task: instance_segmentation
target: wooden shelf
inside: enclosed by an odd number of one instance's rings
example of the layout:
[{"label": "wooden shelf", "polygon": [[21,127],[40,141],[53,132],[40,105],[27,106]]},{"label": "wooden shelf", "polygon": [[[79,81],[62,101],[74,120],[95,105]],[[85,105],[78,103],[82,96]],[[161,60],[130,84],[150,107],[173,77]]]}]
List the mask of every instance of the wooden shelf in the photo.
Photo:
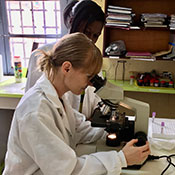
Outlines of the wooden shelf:
[{"label": "wooden shelf", "polygon": [[146,61],[153,62],[157,61],[155,62],[159,61],[170,62],[175,62],[173,59],[164,59],[161,57],[156,57],[156,59],[155,60],[145,59],[140,58],[142,59],[133,59],[129,58],[122,56],[124,57],[119,56],[121,57],[115,56],[110,56],[112,57],[108,56],[104,56],[103,58],[109,59],[122,60],[126,60],[126,61],[130,60],[141,61]]},{"label": "wooden shelf", "polygon": [[[111,42],[117,41],[118,40],[122,40],[125,42],[126,48],[127,51],[140,52],[150,52],[154,54],[154,53],[166,50],[169,48],[168,43],[170,42],[170,38],[171,34],[175,33],[173,30],[169,30],[168,28],[147,28],[141,27],[141,29],[132,29],[128,30],[120,29],[119,28],[106,26],[104,29],[104,41],[103,52],[104,56],[106,56],[105,52],[105,48],[107,48]],[[175,13],[175,1],[173,0],[166,0],[168,1],[160,0],[139,0],[141,1],[135,0],[106,0],[105,3],[105,12],[107,12],[107,9],[108,5],[112,5],[126,7],[130,7],[132,8],[132,12],[136,15],[134,18],[134,23],[141,25],[140,22],[140,15],[143,13],[160,13],[167,14],[168,16]]]}]

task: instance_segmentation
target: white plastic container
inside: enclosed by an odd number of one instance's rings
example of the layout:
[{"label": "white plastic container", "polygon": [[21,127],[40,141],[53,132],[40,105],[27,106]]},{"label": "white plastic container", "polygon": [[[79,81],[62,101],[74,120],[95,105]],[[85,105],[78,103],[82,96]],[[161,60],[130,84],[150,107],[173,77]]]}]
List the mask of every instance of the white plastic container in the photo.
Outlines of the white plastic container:
[{"label": "white plastic container", "polygon": [[14,56],[14,74],[16,81],[16,83],[18,83],[22,82],[22,65],[20,56]]},{"label": "white plastic container", "polygon": [[130,85],[133,85],[134,84],[134,80],[135,78],[132,74],[130,77]]}]

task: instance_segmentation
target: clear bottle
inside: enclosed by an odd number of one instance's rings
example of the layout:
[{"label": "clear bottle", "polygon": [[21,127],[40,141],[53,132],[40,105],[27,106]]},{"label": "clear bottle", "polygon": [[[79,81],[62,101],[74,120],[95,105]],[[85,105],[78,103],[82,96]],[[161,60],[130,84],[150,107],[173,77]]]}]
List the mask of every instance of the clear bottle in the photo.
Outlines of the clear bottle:
[{"label": "clear bottle", "polygon": [[13,59],[14,63],[14,74],[16,82],[17,83],[23,82],[22,81],[22,65],[20,56],[14,56],[14,61]]},{"label": "clear bottle", "polygon": [[134,83],[135,76],[131,75],[130,78],[130,85],[133,85]]}]

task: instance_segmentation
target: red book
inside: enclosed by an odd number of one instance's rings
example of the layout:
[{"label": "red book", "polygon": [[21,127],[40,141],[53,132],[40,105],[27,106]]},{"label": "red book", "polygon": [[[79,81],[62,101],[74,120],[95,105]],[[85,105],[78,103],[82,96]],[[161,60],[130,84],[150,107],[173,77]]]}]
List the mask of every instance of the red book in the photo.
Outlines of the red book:
[{"label": "red book", "polygon": [[149,52],[127,52],[126,55],[126,57],[143,57],[141,56],[146,57],[150,57],[153,55]]}]

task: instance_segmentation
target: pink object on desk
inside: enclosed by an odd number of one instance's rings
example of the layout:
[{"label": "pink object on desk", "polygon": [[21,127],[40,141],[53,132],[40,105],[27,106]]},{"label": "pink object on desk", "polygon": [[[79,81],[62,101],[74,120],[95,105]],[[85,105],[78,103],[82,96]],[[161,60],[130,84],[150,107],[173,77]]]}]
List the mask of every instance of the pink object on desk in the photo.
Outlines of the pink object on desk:
[{"label": "pink object on desk", "polygon": [[156,112],[152,112],[152,121],[153,123],[156,115]]},{"label": "pink object on desk", "polygon": [[163,131],[165,124],[164,122],[161,122],[161,133],[163,133]]},{"label": "pink object on desk", "polygon": [[126,55],[127,57],[136,56],[149,56],[153,55],[149,52],[127,52]]}]

